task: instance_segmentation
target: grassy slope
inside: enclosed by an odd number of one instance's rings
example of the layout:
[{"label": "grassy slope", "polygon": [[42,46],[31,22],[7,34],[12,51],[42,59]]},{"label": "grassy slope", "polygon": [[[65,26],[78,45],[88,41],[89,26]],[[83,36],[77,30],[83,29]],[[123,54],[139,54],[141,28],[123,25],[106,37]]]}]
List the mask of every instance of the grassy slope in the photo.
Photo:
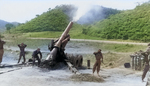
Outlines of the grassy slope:
[{"label": "grassy slope", "polygon": [[149,27],[150,29],[149,21],[150,23],[149,17],[150,17],[149,13],[150,13],[149,9],[150,7],[150,3],[145,3],[143,4],[138,6],[134,9],[132,10],[128,10],[120,12],[119,14],[113,15],[108,18],[98,22],[94,25],[91,25],[88,29],[87,27],[87,31],[85,30],[84,34],[87,34],[91,36],[98,36],[105,39],[125,39],[135,40],[146,41],[150,41],[150,35],[148,33],[150,32]]},{"label": "grassy slope", "polygon": [[[59,38],[63,32],[64,31],[44,31],[42,32],[31,32],[25,33],[22,35],[26,37],[41,38]],[[69,33],[71,36],[71,38],[78,39],[100,39],[97,37],[93,37],[86,35],[82,34],[82,29],[84,26],[74,23],[73,26],[69,32]]]}]

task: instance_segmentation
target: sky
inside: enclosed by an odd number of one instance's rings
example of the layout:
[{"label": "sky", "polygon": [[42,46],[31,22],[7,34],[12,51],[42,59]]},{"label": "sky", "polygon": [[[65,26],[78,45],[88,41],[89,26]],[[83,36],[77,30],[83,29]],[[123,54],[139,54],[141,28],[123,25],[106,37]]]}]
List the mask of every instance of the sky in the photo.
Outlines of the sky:
[{"label": "sky", "polygon": [[78,15],[79,14],[81,15],[77,17],[79,18],[82,15],[87,11],[88,11],[89,7],[93,5],[99,5],[105,7],[121,10],[129,10],[133,9],[139,4],[141,4],[150,0],[0,0],[0,20],[3,20],[9,22],[15,22],[24,23],[31,20],[31,19],[35,18],[37,14],[39,15],[43,13],[44,12],[48,11],[49,7],[50,8],[52,9],[56,7],[55,6],[63,4],[72,4],[79,7]]}]

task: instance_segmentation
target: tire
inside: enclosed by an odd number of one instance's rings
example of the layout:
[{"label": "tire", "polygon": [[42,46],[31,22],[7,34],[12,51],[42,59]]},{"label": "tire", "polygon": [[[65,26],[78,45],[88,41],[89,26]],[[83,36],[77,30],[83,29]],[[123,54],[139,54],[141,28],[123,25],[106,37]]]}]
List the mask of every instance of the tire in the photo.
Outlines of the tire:
[{"label": "tire", "polygon": [[73,61],[74,65],[76,68],[79,67],[79,60],[78,55],[77,55],[73,57],[74,61],[74,63]]}]

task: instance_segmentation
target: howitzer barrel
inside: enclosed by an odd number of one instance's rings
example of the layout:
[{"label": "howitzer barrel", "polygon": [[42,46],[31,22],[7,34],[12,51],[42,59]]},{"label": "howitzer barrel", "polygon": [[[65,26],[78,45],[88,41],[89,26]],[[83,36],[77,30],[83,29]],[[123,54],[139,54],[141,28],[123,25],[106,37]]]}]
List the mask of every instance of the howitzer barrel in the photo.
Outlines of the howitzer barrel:
[{"label": "howitzer barrel", "polygon": [[[46,59],[47,61],[54,60],[52,61],[56,60],[57,54],[58,54],[57,51],[58,53],[58,48],[61,48],[61,45],[64,39],[67,37],[70,30],[73,24],[73,22],[70,22],[63,33],[62,34],[61,36],[55,44],[53,49],[52,49],[50,53]],[[69,37],[70,37],[70,36],[69,35]],[[66,45],[66,44],[65,43],[65,45]]]},{"label": "howitzer barrel", "polygon": [[58,41],[55,45],[56,46],[60,48],[60,46],[62,42],[68,34],[73,24],[73,22],[70,22],[65,30],[62,34]]}]

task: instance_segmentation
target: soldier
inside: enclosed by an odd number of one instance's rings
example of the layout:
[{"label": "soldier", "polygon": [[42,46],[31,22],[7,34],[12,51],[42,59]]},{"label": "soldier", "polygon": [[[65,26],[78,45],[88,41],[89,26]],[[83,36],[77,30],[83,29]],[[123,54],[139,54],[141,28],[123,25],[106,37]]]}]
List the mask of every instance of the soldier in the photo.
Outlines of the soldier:
[{"label": "soldier", "polygon": [[144,56],[144,60],[143,58],[145,66],[142,76],[142,80],[144,83],[144,79],[149,69],[149,61],[148,56],[150,52],[150,44],[148,44],[148,48],[147,48],[146,52],[144,52],[140,53]]},{"label": "soldier", "polygon": [[25,51],[24,51],[27,45],[23,43],[19,44],[18,43],[18,47],[20,48],[20,53],[18,63],[19,63],[22,56],[23,56],[24,61],[22,62],[25,63],[26,62],[25,55]]},{"label": "soldier", "polygon": [[[97,75],[100,76],[99,74],[101,62],[103,62],[103,56],[101,52],[101,49],[99,49],[98,52],[94,52],[93,54],[95,55],[96,59],[96,61],[93,67],[93,76],[94,74],[94,73],[97,67]],[[102,60],[101,61],[101,59],[102,59]]]},{"label": "soldier", "polygon": [[[39,67],[41,62],[42,56],[42,54],[39,47],[38,49],[34,51],[32,55],[33,61],[33,66],[35,64],[35,60],[38,60],[38,65]],[[40,59],[38,55],[38,54],[40,54]]]},{"label": "soldier", "polygon": [[0,64],[1,64],[3,56],[4,50],[3,49],[3,45],[6,43],[0,39]]}]

